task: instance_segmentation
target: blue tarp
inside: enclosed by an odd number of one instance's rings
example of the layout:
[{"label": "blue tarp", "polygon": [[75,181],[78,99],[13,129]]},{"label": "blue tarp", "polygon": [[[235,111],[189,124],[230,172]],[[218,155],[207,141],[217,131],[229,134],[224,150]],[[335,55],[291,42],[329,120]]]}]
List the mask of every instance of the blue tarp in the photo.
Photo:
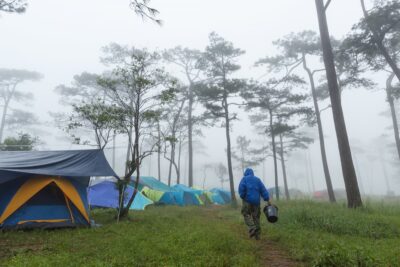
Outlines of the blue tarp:
[{"label": "blue tarp", "polygon": [[0,183],[28,174],[37,174],[41,175],[79,177],[102,176],[110,176],[117,177],[116,173],[111,168],[106,159],[102,150],[72,150],[70,151],[24,151],[0,152]]},{"label": "blue tarp", "polygon": [[[118,208],[119,204],[119,193],[115,183],[110,181],[105,181],[89,187],[88,190],[88,202],[91,207],[114,208]],[[129,209],[140,210],[144,210],[147,205],[153,204],[153,201],[145,197],[141,192],[137,192],[134,201]],[[128,205],[127,204],[134,191],[134,187],[128,186],[123,197],[124,205]]]}]

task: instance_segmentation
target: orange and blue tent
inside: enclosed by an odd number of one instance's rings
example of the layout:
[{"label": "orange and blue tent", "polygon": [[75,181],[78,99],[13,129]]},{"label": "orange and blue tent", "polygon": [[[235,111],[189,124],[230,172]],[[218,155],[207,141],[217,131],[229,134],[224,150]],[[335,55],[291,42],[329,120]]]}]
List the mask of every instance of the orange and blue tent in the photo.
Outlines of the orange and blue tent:
[{"label": "orange and blue tent", "polygon": [[52,228],[86,226],[90,226],[90,220],[87,196],[87,187],[91,176],[116,176],[101,150],[74,150],[72,151],[48,151],[0,152],[0,229],[31,228]]}]

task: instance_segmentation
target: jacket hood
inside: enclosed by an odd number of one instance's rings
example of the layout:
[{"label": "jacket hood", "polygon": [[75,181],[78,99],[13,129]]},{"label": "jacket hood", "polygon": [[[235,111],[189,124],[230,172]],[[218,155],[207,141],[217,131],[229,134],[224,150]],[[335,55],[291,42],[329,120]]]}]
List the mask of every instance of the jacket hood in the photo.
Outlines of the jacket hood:
[{"label": "jacket hood", "polygon": [[254,172],[253,169],[249,168],[247,168],[244,173],[244,176],[254,176]]}]

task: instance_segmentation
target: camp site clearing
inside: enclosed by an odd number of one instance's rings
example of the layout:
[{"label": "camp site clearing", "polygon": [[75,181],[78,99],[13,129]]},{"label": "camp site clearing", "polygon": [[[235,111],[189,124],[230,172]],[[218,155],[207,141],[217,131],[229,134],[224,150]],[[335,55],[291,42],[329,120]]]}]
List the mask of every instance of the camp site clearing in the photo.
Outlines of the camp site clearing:
[{"label": "camp site clearing", "polygon": [[248,239],[239,210],[224,206],[191,206],[187,207],[173,206],[149,206],[143,211],[131,211],[130,218],[117,223],[114,218],[116,214],[114,210],[95,210],[91,214],[100,227],[55,230],[9,231],[1,233],[0,244],[0,266],[357,266],[356,261],[364,264],[358,266],[399,266],[400,258],[399,248],[400,244],[400,220],[397,215],[399,210],[393,206],[383,206],[376,203],[361,211],[348,211],[344,205],[334,205],[304,201],[278,202],[281,212],[278,224],[269,224],[262,217],[262,239],[258,241]]}]

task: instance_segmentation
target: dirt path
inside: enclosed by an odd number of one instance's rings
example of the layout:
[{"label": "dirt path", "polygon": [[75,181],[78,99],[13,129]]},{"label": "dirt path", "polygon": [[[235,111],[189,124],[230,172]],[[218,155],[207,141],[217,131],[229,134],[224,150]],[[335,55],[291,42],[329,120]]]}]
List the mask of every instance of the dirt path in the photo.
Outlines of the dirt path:
[{"label": "dirt path", "polygon": [[289,267],[302,266],[302,264],[294,261],[290,259],[290,258],[285,251],[280,248],[277,244],[272,241],[268,240],[264,238],[264,239],[260,240],[260,245],[262,262],[262,266],[271,267]]},{"label": "dirt path", "polygon": [[[259,251],[261,259],[261,266],[270,267],[292,267],[305,266],[301,262],[297,262],[291,259],[287,252],[282,248],[275,242],[268,239],[268,236],[262,235],[261,240],[258,241],[254,240],[251,241],[258,242]],[[232,230],[237,232],[244,238],[248,239],[244,224],[232,224],[232,221],[227,219],[225,214],[219,212],[225,210],[221,207],[216,206],[212,206],[203,210],[204,214],[209,216],[214,219],[217,218],[227,220],[225,224],[232,226]]]}]

